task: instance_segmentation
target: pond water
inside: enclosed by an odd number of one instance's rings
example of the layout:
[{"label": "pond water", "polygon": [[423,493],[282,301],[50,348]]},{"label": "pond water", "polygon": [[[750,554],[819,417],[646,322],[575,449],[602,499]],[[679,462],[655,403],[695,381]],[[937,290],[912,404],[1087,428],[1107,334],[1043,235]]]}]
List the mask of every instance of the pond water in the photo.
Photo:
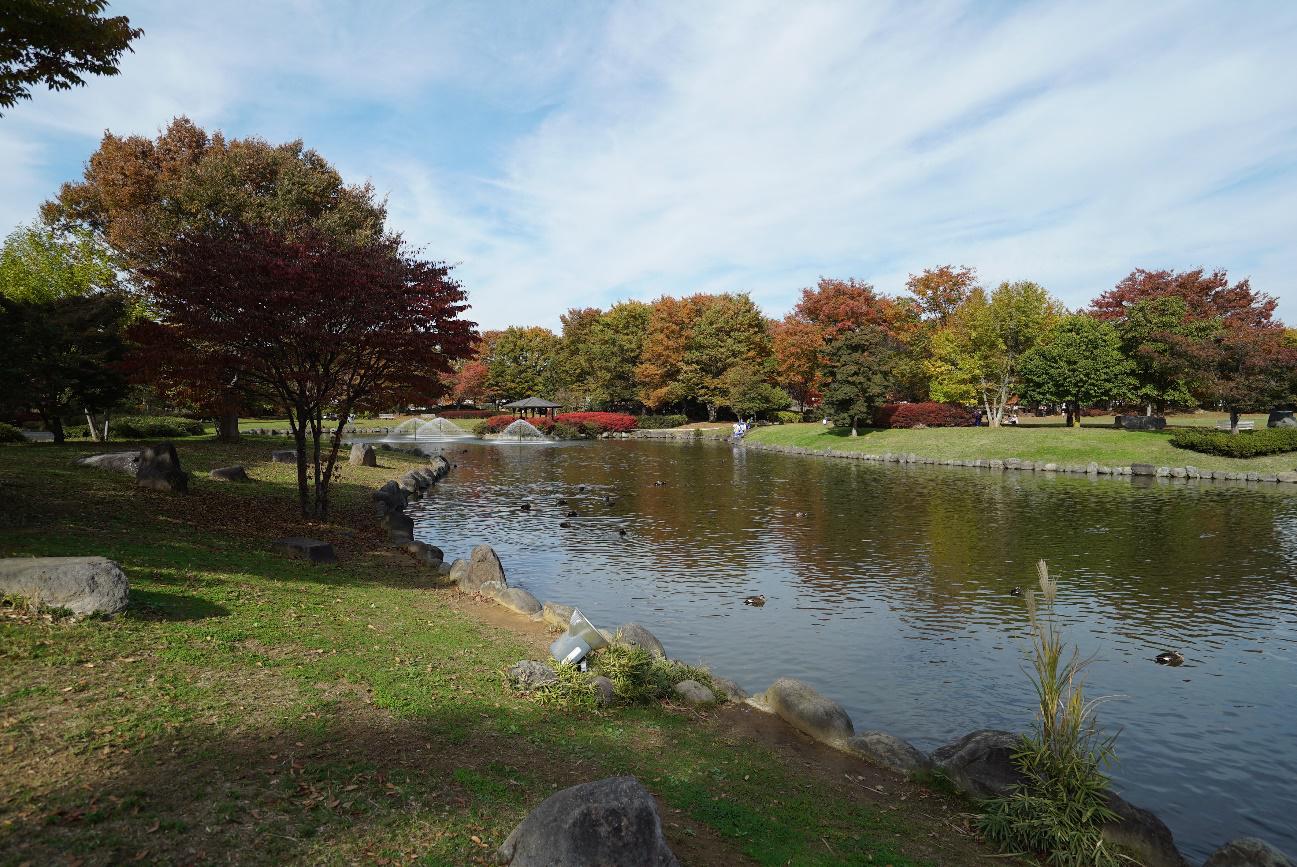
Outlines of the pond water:
[{"label": "pond water", "polygon": [[[780,675],[805,679],[847,707],[858,729],[889,730],[928,750],[978,727],[1024,730],[1031,722],[1033,694],[1024,671],[1025,614],[1011,587],[1033,585],[1036,559],[1044,558],[1060,583],[1058,608],[1069,638],[1098,659],[1088,673],[1090,694],[1117,696],[1100,709],[1104,729],[1120,729],[1115,785],[1130,801],[1153,810],[1170,825],[1183,851],[1199,860],[1230,837],[1254,834],[1297,856],[1297,522],[1297,496],[1266,487],[999,473],[960,468],[883,466],[731,449],[727,446],[626,441],[539,448],[474,443],[437,446],[457,465],[429,499],[411,504],[418,538],[445,547],[449,559],[484,541],[498,550],[511,582],[545,599],[576,604],[599,626],[638,621],[656,633],[673,657],[704,663],[755,693]],[[1187,662],[1177,669],[1154,664],[1153,656],[1166,649],[1183,650]],[[764,608],[744,607],[743,597],[760,593],[768,599]],[[579,513],[568,530],[558,527],[568,507]]]}]

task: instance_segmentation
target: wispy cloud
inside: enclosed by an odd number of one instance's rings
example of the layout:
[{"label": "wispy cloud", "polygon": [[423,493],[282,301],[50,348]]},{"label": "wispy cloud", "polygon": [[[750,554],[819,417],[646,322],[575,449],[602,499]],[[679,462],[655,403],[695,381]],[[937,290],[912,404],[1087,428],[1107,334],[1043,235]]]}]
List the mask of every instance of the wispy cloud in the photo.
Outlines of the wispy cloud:
[{"label": "wispy cloud", "polygon": [[389,197],[393,223],[433,255],[456,262],[483,324],[555,323],[565,307],[694,290],[749,289],[771,314],[780,315],[819,274],[860,277],[897,292],[909,272],[947,262],[976,265],[986,280],[1036,278],[1076,307],[1135,267],[1223,266],[1281,298],[1281,312],[1297,320],[1297,212],[1297,57],[1297,6],[1266,4],[755,3],[570,5],[452,4],[430,13],[423,7],[250,4],[237,11],[204,7],[182,17],[169,5],[118,4],[149,31],[119,76],[69,94],[44,94],[0,121],[0,157],[17,153],[20,167],[0,180],[0,222],[25,220],[60,181],[74,174],[101,130],[150,133],[178,112],[234,133],[304,138],[356,179],[371,178]]}]

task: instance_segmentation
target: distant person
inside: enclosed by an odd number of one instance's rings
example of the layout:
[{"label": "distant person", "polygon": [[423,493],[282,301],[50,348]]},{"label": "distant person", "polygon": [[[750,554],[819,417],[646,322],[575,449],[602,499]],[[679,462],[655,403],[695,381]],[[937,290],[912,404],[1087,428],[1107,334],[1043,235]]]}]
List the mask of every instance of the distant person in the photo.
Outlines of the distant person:
[{"label": "distant person", "polygon": [[983,410],[979,407],[973,412],[973,426],[980,427],[982,423],[983,415]]}]

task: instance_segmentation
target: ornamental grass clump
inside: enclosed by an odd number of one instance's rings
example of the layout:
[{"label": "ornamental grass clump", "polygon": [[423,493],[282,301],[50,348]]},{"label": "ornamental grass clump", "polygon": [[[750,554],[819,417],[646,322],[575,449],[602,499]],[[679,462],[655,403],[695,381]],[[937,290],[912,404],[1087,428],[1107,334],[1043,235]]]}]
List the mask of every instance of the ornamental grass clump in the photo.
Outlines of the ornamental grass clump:
[{"label": "ornamental grass clump", "polygon": [[597,690],[589,674],[581,671],[575,664],[558,663],[553,666],[559,678],[536,689],[533,694],[535,699],[543,704],[566,708],[593,708],[597,706]]},{"label": "ornamental grass clump", "polygon": [[1024,594],[1031,632],[1032,668],[1030,675],[1038,697],[1037,719],[1030,734],[1024,735],[1014,761],[1027,780],[1008,796],[990,801],[978,823],[986,837],[1004,850],[1042,854],[1048,863],[1060,867],[1115,867],[1121,860],[1102,838],[1101,827],[1117,817],[1108,806],[1108,780],[1102,769],[1114,760],[1115,735],[1100,735],[1095,712],[1101,700],[1085,699],[1082,674],[1093,658],[1082,658],[1076,648],[1065,645],[1054,608],[1057,587],[1043,560],[1038,563],[1040,591],[1029,590]]},{"label": "ornamental grass clump", "polygon": [[716,693],[709,671],[705,669],[654,655],[642,647],[615,643],[592,654],[591,659],[593,670],[612,681],[615,695],[625,702],[635,704],[649,702],[671,697],[675,686],[685,680],[694,680]]}]

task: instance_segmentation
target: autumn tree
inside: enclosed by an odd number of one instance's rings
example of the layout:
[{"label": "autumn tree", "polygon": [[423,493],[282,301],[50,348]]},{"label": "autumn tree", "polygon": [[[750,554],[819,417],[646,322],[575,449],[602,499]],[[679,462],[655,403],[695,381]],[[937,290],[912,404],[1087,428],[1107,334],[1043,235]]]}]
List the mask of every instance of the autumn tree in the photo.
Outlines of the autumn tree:
[{"label": "autumn tree", "polygon": [[514,326],[506,329],[490,340],[482,359],[488,368],[487,393],[493,400],[510,401],[532,396],[545,397],[553,394],[558,384],[559,338],[548,329],[539,326],[525,327]]},{"label": "autumn tree", "polygon": [[[392,238],[351,244],[322,232],[302,231],[291,237],[263,228],[245,227],[232,232],[186,234],[162,248],[159,263],[141,271],[153,304],[157,306],[159,331],[153,350],[175,356],[213,360],[214,366],[236,372],[241,387],[268,395],[286,409],[296,446],[299,496],[304,516],[325,517],[343,430],[357,406],[376,404],[387,394],[436,393],[453,360],[470,355],[473,324],[462,319],[464,293],[445,264],[421,260]],[[326,431],[325,411],[337,414],[331,431]]]},{"label": "autumn tree", "polygon": [[51,90],[67,90],[85,83],[83,75],[117,75],[119,58],[144,31],[132,27],[126,16],[103,17],[108,0],[8,0],[0,9],[0,108],[11,108],[21,99],[31,99],[30,88],[43,84]]},{"label": "autumn tree", "polygon": [[1001,424],[1005,409],[1020,386],[1020,360],[1054,325],[1064,312],[1063,306],[1038,284],[1024,281],[1002,283],[988,298],[983,290],[975,289],[953,315],[948,325],[932,337],[932,354],[926,363],[931,380],[931,395],[934,400],[967,403],[976,402],[982,405],[993,428]]},{"label": "autumn tree", "polygon": [[104,411],[116,405],[126,394],[126,382],[118,366],[126,349],[124,335],[128,309],[119,295],[101,293],[39,298],[13,298],[0,293],[0,371],[0,405],[24,409],[35,408],[56,442],[65,442],[64,417],[71,413]]},{"label": "autumn tree", "polygon": [[1101,401],[1124,400],[1135,391],[1134,365],[1122,352],[1120,337],[1112,324],[1084,314],[1073,314],[1065,318],[1020,359],[1022,397],[1040,402],[1065,404],[1068,426],[1080,423],[1082,408]]},{"label": "autumn tree", "polygon": [[581,394],[588,405],[609,409],[627,409],[639,403],[636,368],[640,360],[651,314],[650,306],[642,302],[629,300],[615,304],[607,312],[592,308],[571,311],[563,317],[563,359],[567,380]]},{"label": "autumn tree", "polygon": [[489,376],[489,369],[484,361],[476,356],[457,363],[452,373],[449,392],[454,403],[479,403],[486,398]]},{"label": "autumn tree", "polygon": [[794,315],[799,319],[819,327],[825,339],[830,340],[838,334],[866,325],[875,325],[890,331],[901,312],[896,301],[878,293],[871,284],[852,279],[842,280],[821,277],[815,288],[803,288],[801,299],[794,309]]},{"label": "autumn tree", "polygon": [[1273,325],[1273,314],[1277,304],[1276,298],[1252,290],[1249,280],[1245,279],[1230,285],[1227,273],[1219,269],[1210,273],[1201,268],[1183,272],[1137,269],[1093,302],[1090,311],[1096,318],[1119,323],[1127,318],[1132,307],[1146,301],[1164,298],[1176,298],[1183,302],[1185,321],[1211,321],[1222,319],[1232,323],[1262,327]]},{"label": "autumn tree", "polygon": [[1284,329],[1280,325],[1252,326],[1241,319],[1221,317],[1211,338],[1211,366],[1200,382],[1200,393],[1204,399],[1216,402],[1229,414],[1231,433],[1237,433],[1240,414],[1249,411],[1264,411],[1291,399],[1293,379],[1297,369],[1297,352],[1287,339]]},{"label": "autumn tree", "polygon": [[802,410],[818,402],[826,344],[822,329],[812,323],[790,314],[782,320],[771,324],[771,344],[775,370],[775,383],[786,391]]},{"label": "autumn tree", "polygon": [[670,296],[663,296],[650,304],[649,319],[639,363],[635,366],[635,374],[639,399],[649,408],[657,410],[683,403],[687,396],[681,377],[682,361],[691,335],[696,309],[695,297],[678,299]]},{"label": "autumn tree", "polygon": [[932,269],[925,269],[922,274],[909,276],[906,286],[907,290],[914,298],[922,311],[924,317],[942,326],[946,325],[955,312],[968,298],[977,285],[977,274],[974,268],[945,265]]},{"label": "autumn tree", "polygon": [[[160,265],[164,253],[178,237],[200,234],[212,237],[234,233],[248,226],[264,228],[284,238],[323,235],[343,243],[363,246],[383,238],[385,209],[369,185],[348,185],[325,159],[298,141],[273,146],[260,138],[226,139],[219,131],[210,135],[187,118],[177,118],[155,139],[139,136],[120,137],[107,132],[85,167],[82,181],[64,184],[56,198],[41,207],[44,222],[59,229],[82,228],[115,253],[116,263],[148,304],[148,281],[136,277]],[[161,383],[163,387],[189,389],[191,398],[215,417],[221,440],[238,439],[237,413],[242,393],[234,370],[210,370],[207,380]]]},{"label": "autumn tree", "polygon": [[838,334],[828,345],[823,404],[840,427],[850,427],[850,436],[856,436],[859,422],[870,420],[877,407],[886,401],[893,386],[892,369],[899,348],[895,340],[881,326],[868,324]]}]

